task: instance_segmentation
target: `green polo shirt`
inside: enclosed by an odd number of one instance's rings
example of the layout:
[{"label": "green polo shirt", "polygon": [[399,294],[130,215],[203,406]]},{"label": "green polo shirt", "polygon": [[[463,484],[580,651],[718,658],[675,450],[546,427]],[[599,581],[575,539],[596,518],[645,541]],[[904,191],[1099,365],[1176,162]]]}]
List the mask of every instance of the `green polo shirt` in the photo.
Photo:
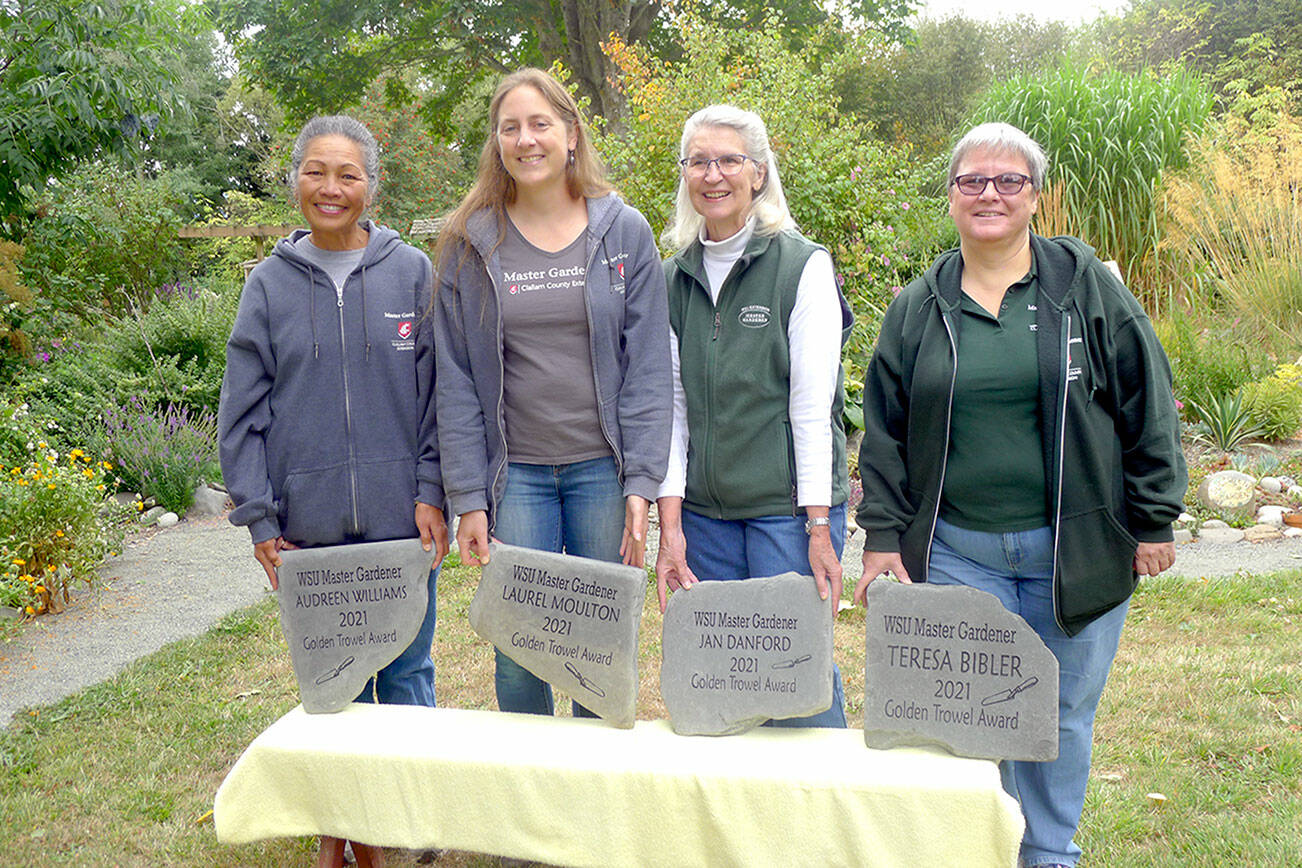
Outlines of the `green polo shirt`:
[{"label": "green polo shirt", "polygon": [[1045,495],[1046,487],[1039,406],[1039,376],[1035,334],[1038,279],[1034,263],[1027,275],[1006,290],[997,318],[964,293],[961,298],[956,380],[952,408],[949,449],[942,491],[941,515],[946,521],[961,527],[984,532],[1010,532],[1034,529],[1048,524]]}]

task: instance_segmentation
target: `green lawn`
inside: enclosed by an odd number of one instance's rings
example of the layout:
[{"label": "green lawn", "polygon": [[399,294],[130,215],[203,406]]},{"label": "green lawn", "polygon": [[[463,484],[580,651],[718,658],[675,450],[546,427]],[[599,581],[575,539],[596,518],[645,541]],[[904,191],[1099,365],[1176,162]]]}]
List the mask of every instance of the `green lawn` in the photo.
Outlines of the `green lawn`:
[{"label": "green lawn", "polygon": [[[1163,579],[1145,580],[1136,596],[1097,728],[1094,772],[1081,831],[1087,866],[1294,866],[1302,850],[1302,571],[1210,581]],[[172,644],[121,675],[53,706],[24,712],[0,736],[0,863],[18,865],[182,865],[299,866],[311,863],[316,843],[303,838],[230,848],[217,843],[208,813],[217,785],[242,750],[259,732],[296,703],[296,692],[274,606],[270,601],[231,616],[204,637]],[[440,621],[435,649],[441,705],[491,708],[491,649],[468,629],[465,614],[475,585],[472,571],[451,567],[440,582]],[[862,714],[862,609],[842,613],[835,627],[852,723]],[[664,716],[658,693],[660,619],[651,590],[643,619],[639,717]],[[492,865],[496,861],[470,854],[447,854],[438,865]],[[415,865],[412,855],[390,853],[390,865]]]}]

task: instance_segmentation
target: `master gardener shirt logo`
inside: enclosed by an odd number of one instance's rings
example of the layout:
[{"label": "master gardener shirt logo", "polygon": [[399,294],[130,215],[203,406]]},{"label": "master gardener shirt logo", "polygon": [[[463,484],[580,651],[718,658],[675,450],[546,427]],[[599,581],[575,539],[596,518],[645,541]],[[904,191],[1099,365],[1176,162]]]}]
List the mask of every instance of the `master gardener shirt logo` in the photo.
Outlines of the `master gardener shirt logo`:
[{"label": "master gardener shirt logo", "polygon": [[400,338],[405,339],[410,338],[412,331],[412,325],[411,321],[404,321],[399,323],[397,332]]},{"label": "master gardener shirt logo", "polygon": [[771,312],[769,307],[761,305],[747,305],[742,308],[738,316],[738,320],[741,325],[748,328],[762,328],[768,325],[771,319]]}]

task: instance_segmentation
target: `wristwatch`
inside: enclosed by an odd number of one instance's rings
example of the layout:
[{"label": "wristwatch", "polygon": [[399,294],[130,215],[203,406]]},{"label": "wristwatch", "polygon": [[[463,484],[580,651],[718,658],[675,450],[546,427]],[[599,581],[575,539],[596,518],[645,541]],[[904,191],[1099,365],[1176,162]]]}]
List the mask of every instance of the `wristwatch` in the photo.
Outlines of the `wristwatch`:
[{"label": "wristwatch", "polygon": [[805,524],[805,532],[810,535],[815,527],[830,527],[831,521],[830,517],[809,517]]}]

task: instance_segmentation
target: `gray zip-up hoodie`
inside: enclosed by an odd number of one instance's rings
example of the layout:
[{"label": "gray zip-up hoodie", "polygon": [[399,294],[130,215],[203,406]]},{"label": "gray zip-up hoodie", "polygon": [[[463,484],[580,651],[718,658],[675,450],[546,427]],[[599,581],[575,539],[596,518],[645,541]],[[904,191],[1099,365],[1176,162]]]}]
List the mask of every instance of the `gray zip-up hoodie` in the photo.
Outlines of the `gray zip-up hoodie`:
[{"label": "gray zip-up hoodie", "polygon": [[433,399],[434,357],[432,325],[426,314],[433,274],[428,256],[401,241],[396,231],[369,224],[369,241],[359,265],[346,279],[341,302],[329,277],[295,251],[294,242],[307,231],[296,232],[248,275],[229,343],[219,411],[220,456],[225,482],[236,507],[229,516],[232,524],[249,526],[254,544],[280,536],[299,546],[417,536],[413,510],[416,501],[443,508],[443,496]]},{"label": "gray zip-up hoodie", "polygon": [[[672,412],[672,396],[666,290],[662,267],[646,218],[613,194],[588,201],[587,264],[584,294],[601,429],[617,460],[625,496],[636,494],[653,501],[666,471]],[[502,404],[503,378],[501,322],[496,275],[500,272],[496,250],[502,232],[494,215],[487,210],[474,215],[467,224],[470,245],[452,245],[439,268],[435,315],[438,378],[437,400],[444,483],[452,510],[459,515],[476,510],[488,510],[491,528],[497,504],[505,490],[507,458]]]}]

